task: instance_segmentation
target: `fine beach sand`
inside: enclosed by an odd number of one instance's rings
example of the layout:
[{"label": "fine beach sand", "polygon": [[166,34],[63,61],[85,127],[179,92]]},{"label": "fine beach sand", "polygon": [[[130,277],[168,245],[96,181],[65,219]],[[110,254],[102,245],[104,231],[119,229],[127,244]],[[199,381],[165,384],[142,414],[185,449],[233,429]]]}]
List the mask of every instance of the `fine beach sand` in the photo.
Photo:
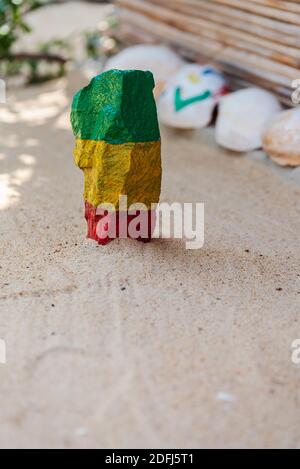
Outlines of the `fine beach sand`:
[{"label": "fine beach sand", "polygon": [[0,365],[0,447],[37,448],[236,447],[300,447],[300,368],[291,363],[291,342],[300,336],[299,203],[300,189],[265,166],[241,156],[232,156],[213,145],[211,129],[193,134],[163,130],[163,201],[204,202],[206,213],[204,249],[186,252],[183,240],[156,240],[148,245],[128,240],[116,241],[103,248],[85,238],[82,195],[83,176],[72,162],[73,139],[68,118],[71,96],[82,84],[78,78],[72,83],[62,80],[14,92],[8,96],[8,105],[0,107],[0,338],[5,339],[7,347],[7,365]]}]

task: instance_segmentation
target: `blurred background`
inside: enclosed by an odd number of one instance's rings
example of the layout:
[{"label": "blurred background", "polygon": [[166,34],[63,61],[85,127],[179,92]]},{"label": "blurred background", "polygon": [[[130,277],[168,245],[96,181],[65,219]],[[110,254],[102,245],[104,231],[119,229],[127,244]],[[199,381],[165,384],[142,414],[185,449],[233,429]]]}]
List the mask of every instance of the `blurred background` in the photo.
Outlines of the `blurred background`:
[{"label": "blurred background", "polygon": [[[269,2],[265,0],[243,1],[168,0],[162,3],[154,0],[119,0],[110,5],[104,1],[77,2],[42,0],[1,0],[1,51],[1,75],[25,74],[28,80],[35,81],[64,73],[64,61],[68,60],[91,59],[97,62],[94,69],[100,70],[104,60],[129,44],[136,43],[163,43],[170,46],[187,59],[198,62],[209,60],[219,65],[233,88],[255,84],[271,89],[280,96],[281,100],[291,105],[290,94],[291,82],[297,78],[300,57],[299,50],[300,35],[299,30],[300,6],[295,2]],[[82,48],[78,52],[78,42],[81,42]],[[79,11],[84,15],[80,19]]]},{"label": "blurred background", "polygon": [[[6,343],[7,363],[0,366],[0,446],[16,448],[167,448],[300,447],[299,364],[291,359],[294,341],[299,338],[300,276],[299,230],[300,162],[300,5],[297,1],[267,0],[119,0],[115,2],[87,1],[0,0],[0,339]],[[83,178],[72,157],[75,140],[70,127],[70,111],[73,95],[96,75],[110,68],[152,70],[156,84],[154,91],[161,126],[163,174],[161,201],[171,203],[205,203],[205,244],[201,250],[186,251],[184,239],[158,239],[148,245],[119,239],[104,248],[85,239],[86,227],[83,212]]]},{"label": "blurred background", "polygon": [[[300,163],[297,142],[287,144],[283,134],[288,128],[293,140],[296,136],[300,115],[297,108],[294,113],[278,115],[280,110],[297,106],[300,100],[299,74],[300,54],[300,6],[295,2],[256,0],[238,2],[233,0],[168,0],[162,4],[155,0],[121,0],[111,3],[102,1],[78,2],[42,0],[1,0],[0,54],[0,75],[5,78],[8,87],[35,84],[67,76],[70,87],[72,82],[83,84],[94,76],[109,68],[127,68],[148,69],[153,72],[156,83],[155,93],[161,123],[176,129],[201,129],[213,123],[219,109],[215,137],[216,142],[228,150],[247,153],[262,148],[272,161],[284,167],[297,167]],[[176,109],[176,89],[182,94],[184,108]],[[218,106],[222,96],[231,92],[222,107]],[[195,99],[189,106],[184,99]],[[295,179],[295,173],[284,172]],[[239,94],[232,93],[238,90],[245,90]],[[278,118],[270,125],[276,113]],[[261,161],[270,162],[262,156]]]}]

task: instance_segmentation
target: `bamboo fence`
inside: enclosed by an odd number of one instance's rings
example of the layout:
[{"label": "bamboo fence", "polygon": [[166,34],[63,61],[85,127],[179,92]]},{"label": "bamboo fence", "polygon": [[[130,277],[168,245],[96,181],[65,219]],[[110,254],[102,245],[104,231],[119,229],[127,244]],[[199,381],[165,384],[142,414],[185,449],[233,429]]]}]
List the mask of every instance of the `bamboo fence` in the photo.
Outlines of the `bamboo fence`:
[{"label": "bamboo fence", "polygon": [[209,61],[216,64],[227,76],[233,89],[255,84],[271,90],[286,104],[291,105],[292,81],[300,78],[300,1],[264,0],[117,0],[121,20],[120,35],[128,42],[144,42],[155,43],[162,42],[173,47],[189,59],[202,62]]}]

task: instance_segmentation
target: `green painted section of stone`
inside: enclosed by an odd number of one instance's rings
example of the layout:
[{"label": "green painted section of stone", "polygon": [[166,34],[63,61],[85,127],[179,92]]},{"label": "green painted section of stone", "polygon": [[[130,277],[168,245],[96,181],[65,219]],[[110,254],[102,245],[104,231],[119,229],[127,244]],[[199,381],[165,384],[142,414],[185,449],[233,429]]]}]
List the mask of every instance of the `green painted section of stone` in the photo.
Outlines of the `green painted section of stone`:
[{"label": "green painted section of stone", "polygon": [[83,140],[101,140],[113,144],[120,144],[128,142],[134,142],[159,141],[160,137],[156,106],[153,94],[153,89],[155,85],[152,73],[135,70],[122,71],[118,70],[110,70],[93,78],[88,86],[79,91],[74,97],[71,115],[71,122],[75,136]]}]

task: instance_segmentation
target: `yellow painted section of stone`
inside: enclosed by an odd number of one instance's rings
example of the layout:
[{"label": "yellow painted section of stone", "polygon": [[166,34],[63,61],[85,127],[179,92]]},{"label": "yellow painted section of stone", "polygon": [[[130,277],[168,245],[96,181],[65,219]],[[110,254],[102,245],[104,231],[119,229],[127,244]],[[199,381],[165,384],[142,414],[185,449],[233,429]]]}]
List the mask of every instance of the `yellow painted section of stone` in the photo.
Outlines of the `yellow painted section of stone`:
[{"label": "yellow painted section of stone", "polygon": [[150,209],[151,205],[159,202],[161,187],[161,141],[117,144],[110,144],[103,141],[85,140],[77,139],[74,154],[76,164],[84,171],[85,181],[84,196],[85,200],[95,207],[107,203],[113,204],[118,211],[119,207],[119,195],[126,195],[128,198],[127,202],[128,207],[135,203],[143,203]]}]

